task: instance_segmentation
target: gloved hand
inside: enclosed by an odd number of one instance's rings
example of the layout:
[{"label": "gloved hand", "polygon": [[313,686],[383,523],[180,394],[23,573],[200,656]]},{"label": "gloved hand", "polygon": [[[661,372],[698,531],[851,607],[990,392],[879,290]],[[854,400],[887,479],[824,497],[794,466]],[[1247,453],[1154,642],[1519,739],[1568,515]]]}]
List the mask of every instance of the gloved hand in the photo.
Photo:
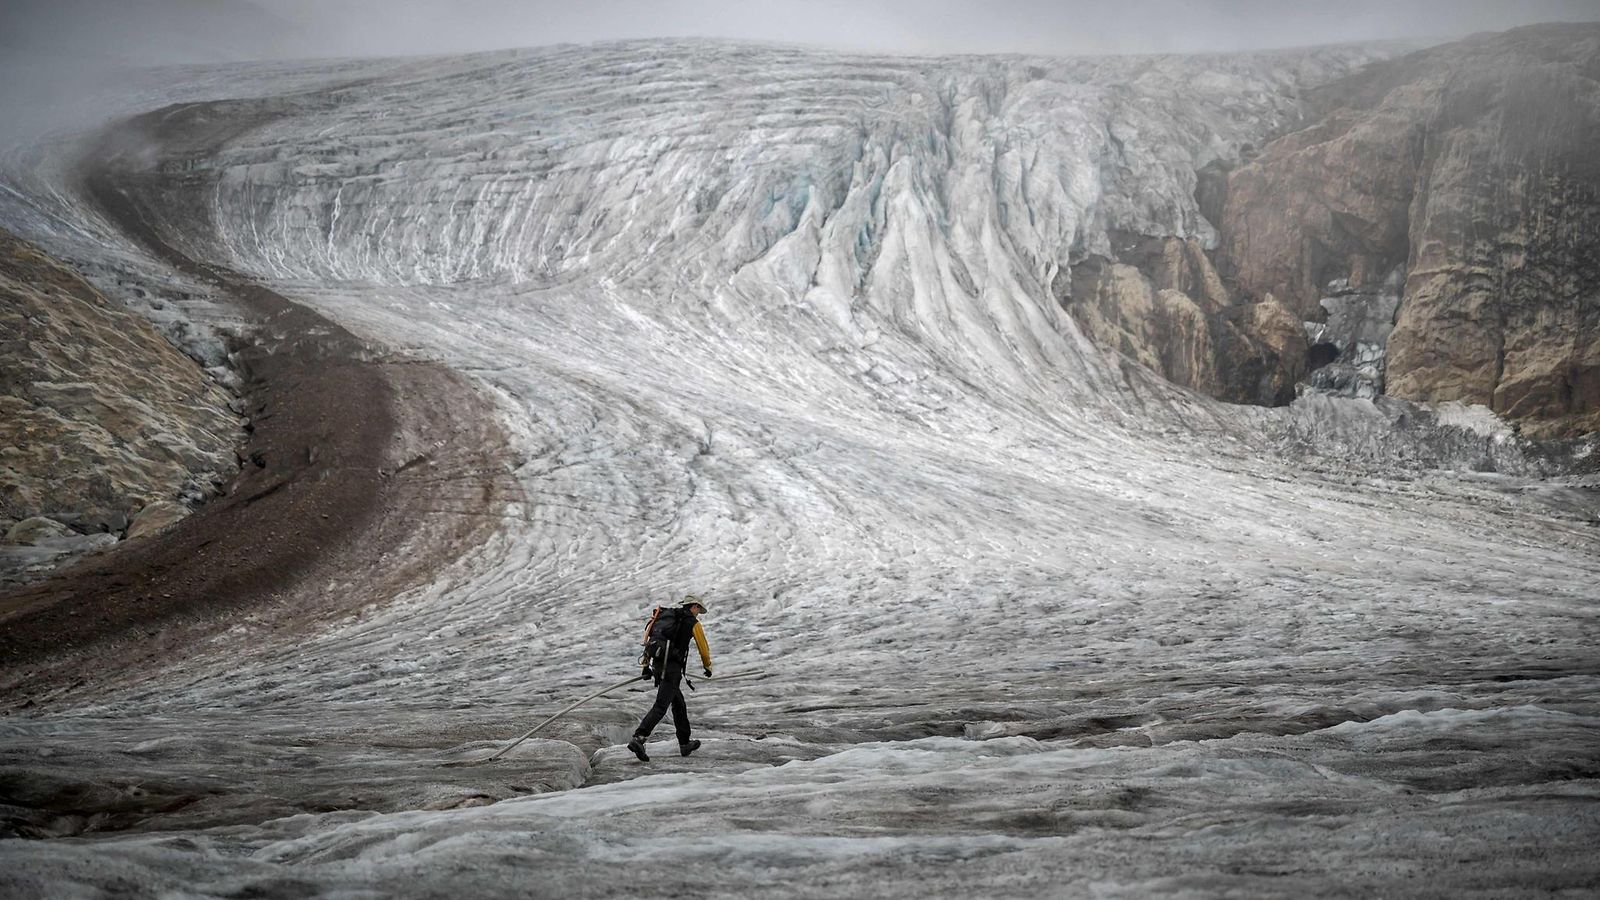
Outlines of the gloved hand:
[{"label": "gloved hand", "polygon": [[641,672],[640,680],[650,680],[652,677],[652,673],[650,667],[644,665]]},{"label": "gloved hand", "polygon": [[708,678],[712,677],[712,669],[709,667],[703,667],[704,676]]}]

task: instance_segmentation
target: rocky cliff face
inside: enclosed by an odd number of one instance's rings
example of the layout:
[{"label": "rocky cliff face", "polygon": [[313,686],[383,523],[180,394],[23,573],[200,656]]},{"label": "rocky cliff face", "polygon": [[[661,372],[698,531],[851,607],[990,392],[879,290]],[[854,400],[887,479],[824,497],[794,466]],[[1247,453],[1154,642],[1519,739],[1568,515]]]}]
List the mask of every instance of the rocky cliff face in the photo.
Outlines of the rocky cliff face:
[{"label": "rocky cliff face", "polygon": [[1254,302],[1237,302],[1220,278],[1201,242],[1195,238],[1123,236],[1114,242],[1116,262],[1094,254],[1071,268],[1071,292],[1064,304],[1092,340],[1100,346],[1128,355],[1174,382],[1228,401],[1281,406],[1294,398],[1296,382],[1306,369],[1305,334],[1300,320],[1271,295]]},{"label": "rocky cliff face", "polygon": [[1425,401],[1458,400],[1486,405],[1537,434],[1576,433],[1600,428],[1600,157],[1600,27],[1539,26],[1471,40],[1384,62],[1312,92],[1309,101],[1317,123],[1272,142],[1255,159],[1231,172],[1221,204],[1221,265],[1242,300],[1279,303],[1312,325],[1323,358],[1345,368],[1325,385]]},{"label": "rocky cliff face", "polygon": [[1562,436],[1600,429],[1600,154],[1600,27],[1542,26],[1474,39],[1375,64],[1304,94],[1306,123],[1257,149],[1245,144],[1236,161],[1215,160],[1196,172],[1196,205],[1220,236],[1209,257],[1196,240],[1147,231],[1113,242],[1109,256],[1091,255],[1074,268],[1062,302],[1098,345],[1127,354],[1178,383],[1228,401],[1274,405],[1289,402],[1302,387],[1366,399],[1385,394],[1418,401],[1484,404],[1538,436]]},{"label": "rocky cliff face", "polygon": [[228,393],[141,317],[115,305],[65,266],[27,243],[0,230],[0,343],[5,357],[0,372],[0,528],[12,544],[35,548],[0,554],[6,560],[31,564],[102,540],[76,541],[73,534],[118,535],[142,518],[141,532],[159,521],[171,522],[183,502],[198,502],[235,469],[233,448],[240,429]]}]

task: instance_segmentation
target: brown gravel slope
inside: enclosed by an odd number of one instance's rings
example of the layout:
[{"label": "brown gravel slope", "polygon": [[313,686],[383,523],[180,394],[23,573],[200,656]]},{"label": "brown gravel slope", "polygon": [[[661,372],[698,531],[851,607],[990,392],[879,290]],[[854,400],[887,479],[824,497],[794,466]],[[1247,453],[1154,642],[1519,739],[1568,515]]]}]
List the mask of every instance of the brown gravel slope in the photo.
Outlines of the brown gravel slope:
[{"label": "brown gravel slope", "polygon": [[[217,116],[187,117],[168,109],[124,123],[88,158],[84,189],[111,219],[174,267],[214,283],[243,313],[256,339],[238,354],[246,387],[249,438],[240,455],[248,460],[220,497],[154,540],[129,542],[50,580],[0,598],[0,708],[15,708],[147,677],[154,668],[178,666],[205,641],[231,629],[228,639],[256,645],[389,598],[420,582],[492,533],[518,492],[507,463],[509,452],[490,403],[462,376],[436,363],[394,360],[333,322],[235,272],[190,258],[149,223],[163,220],[150,203],[172,193],[160,163],[126,163],[116,148],[134,143],[194,151],[233,132],[192,128],[216,125]],[[228,641],[208,645],[213,652],[227,652]],[[206,113],[206,104],[177,110]]]}]

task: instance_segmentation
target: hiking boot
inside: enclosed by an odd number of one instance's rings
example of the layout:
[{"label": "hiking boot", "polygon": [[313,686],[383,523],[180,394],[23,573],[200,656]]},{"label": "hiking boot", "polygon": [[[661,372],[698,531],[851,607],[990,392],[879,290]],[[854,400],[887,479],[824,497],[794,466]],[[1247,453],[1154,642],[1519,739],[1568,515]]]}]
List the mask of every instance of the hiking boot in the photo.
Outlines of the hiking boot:
[{"label": "hiking boot", "polygon": [[701,740],[692,740],[688,742],[679,744],[681,756],[686,757],[690,755],[701,746]]},{"label": "hiking boot", "polygon": [[644,739],[641,735],[635,734],[628,743],[627,748],[641,761],[648,762],[650,757],[646,754]]}]

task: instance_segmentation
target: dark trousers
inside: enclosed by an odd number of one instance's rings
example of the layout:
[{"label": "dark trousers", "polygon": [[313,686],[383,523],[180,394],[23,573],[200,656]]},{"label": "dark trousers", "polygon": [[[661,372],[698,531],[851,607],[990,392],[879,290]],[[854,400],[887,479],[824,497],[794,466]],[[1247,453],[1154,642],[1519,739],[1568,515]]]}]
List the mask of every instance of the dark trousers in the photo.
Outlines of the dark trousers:
[{"label": "dark trousers", "polygon": [[641,720],[636,730],[637,735],[648,737],[670,707],[672,712],[677,737],[680,744],[687,744],[690,739],[690,724],[680,684],[683,673],[682,668],[667,668],[661,680],[654,704]]}]

